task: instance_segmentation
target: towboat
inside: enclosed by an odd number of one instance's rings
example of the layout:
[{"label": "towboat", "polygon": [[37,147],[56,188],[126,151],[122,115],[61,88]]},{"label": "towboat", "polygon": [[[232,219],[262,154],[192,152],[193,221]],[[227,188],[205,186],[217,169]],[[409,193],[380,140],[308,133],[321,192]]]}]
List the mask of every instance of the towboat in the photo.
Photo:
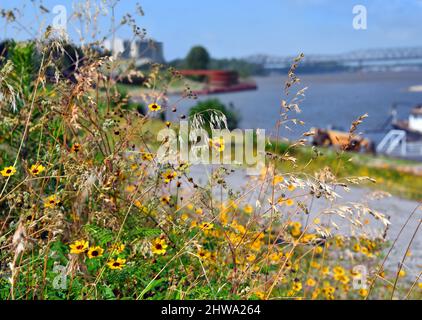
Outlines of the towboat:
[{"label": "towboat", "polygon": [[406,132],[408,141],[418,141],[422,140],[422,105],[418,105],[411,110],[408,120],[393,119],[392,125],[395,129],[402,130]]}]

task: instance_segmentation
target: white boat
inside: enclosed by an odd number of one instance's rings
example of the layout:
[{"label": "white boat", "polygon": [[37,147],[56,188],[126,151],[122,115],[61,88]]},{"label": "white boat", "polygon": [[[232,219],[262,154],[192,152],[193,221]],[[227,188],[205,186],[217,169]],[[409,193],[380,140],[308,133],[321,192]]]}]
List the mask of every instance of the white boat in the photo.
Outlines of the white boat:
[{"label": "white boat", "polygon": [[411,110],[408,120],[393,120],[392,125],[395,129],[403,130],[406,131],[408,140],[413,141],[422,140],[422,105],[418,105]]}]

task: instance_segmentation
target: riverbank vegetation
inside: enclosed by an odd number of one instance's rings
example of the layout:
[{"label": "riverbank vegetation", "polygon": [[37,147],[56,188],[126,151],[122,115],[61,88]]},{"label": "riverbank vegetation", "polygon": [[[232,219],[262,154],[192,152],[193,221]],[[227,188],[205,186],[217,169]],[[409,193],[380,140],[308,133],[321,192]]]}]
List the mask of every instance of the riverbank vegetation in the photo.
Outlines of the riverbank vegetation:
[{"label": "riverbank vegetation", "polygon": [[221,59],[213,58],[206,48],[200,46],[196,46],[192,48],[184,59],[175,59],[168,64],[178,69],[191,69],[195,70],[199,69],[210,70],[225,70],[236,71],[241,78],[247,78],[252,76],[263,75],[265,72],[262,66],[257,64],[251,63],[241,59],[232,58],[230,59]]},{"label": "riverbank vegetation", "polygon": [[274,141],[266,146],[269,151],[275,151],[280,154],[288,153],[297,158],[295,164],[285,162],[279,163],[277,167],[283,171],[289,171],[297,169],[312,174],[313,172],[327,168],[333,172],[339,178],[368,176],[373,179],[361,184],[360,187],[366,187],[386,191],[397,196],[414,200],[422,201],[422,167],[420,162],[385,157],[385,156],[366,154],[351,152],[344,152],[327,148],[318,148],[307,146],[302,146],[298,147],[288,143],[278,143]]},{"label": "riverbank vegetation", "polygon": [[[386,269],[385,263],[391,252],[386,236],[390,222],[386,216],[360,203],[342,203],[335,190],[370,180],[368,176],[348,176],[339,158],[339,171],[313,168],[301,159],[302,153],[268,152],[268,161],[260,174],[245,182],[245,190],[230,185],[227,178],[236,167],[214,166],[210,178],[200,183],[191,172],[191,164],[182,160],[166,161],[175,154],[158,155],[157,148],[170,151],[168,135],[158,142],[155,133],[161,128],[174,128],[178,122],[161,122],[160,115],[165,111],[174,113],[178,119],[187,119],[188,115],[179,113],[177,104],[169,104],[165,87],[154,86],[163,69],[171,81],[182,78],[175,68],[153,65],[145,74],[148,91],[140,90],[144,112],[129,106],[130,102],[117,86],[116,71],[122,66],[118,60],[100,55],[87,44],[81,47],[84,52],[83,64],[76,56],[72,65],[77,66],[70,74],[65,74],[58,63],[57,51],[67,55],[63,35],[47,28],[33,46],[23,43],[0,61],[0,285],[0,299],[81,299],[357,299],[420,299],[422,287],[420,276],[409,273],[403,268],[411,243],[398,268]],[[281,103],[279,125],[297,115],[297,96],[304,95],[294,71],[302,56],[293,61],[285,86],[285,99]],[[79,25],[92,25],[101,10],[88,0],[73,16]],[[328,206],[310,219],[311,203],[315,197],[326,199]],[[224,149],[224,141],[215,136],[208,144],[219,155]],[[130,14],[120,24],[140,34]],[[224,126],[226,119],[221,112],[214,115],[212,122]],[[102,28],[91,26],[95,39],[103,39]],[[179,99],[196,99],[188,87]],[[4,11],[2,16],[14,24],[16,14]],[[298,164],[292,169],[275,170],[284,163]],[[311,175],[298,174],[305,170],[315,171]],[[121,74],[132,74],[130,69]],[[52,69],[54,77],[47,76]]]}]

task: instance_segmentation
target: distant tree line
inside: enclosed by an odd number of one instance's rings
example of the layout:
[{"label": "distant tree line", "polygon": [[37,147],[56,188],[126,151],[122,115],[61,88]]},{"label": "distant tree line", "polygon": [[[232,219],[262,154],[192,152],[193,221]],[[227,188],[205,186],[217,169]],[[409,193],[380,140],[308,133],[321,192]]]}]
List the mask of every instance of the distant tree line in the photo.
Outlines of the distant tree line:
[{"label": "distant tree line", "polygon": [[185,58],[181,59],[176,59],[170,62],[170,65],[178,69],[190,69],[197,70],[201,69],[210,70],[230,70],[237,71],[241,77],[246,77],[254,75],[260,75],[264,74],[264,70],[262,66],[258,64],[250,63],[244,60],[240,59],[233,58],[229,59],[220,59],[212,58],[208,52],[204,47],[200,46],[194,46],[190,51]]}]

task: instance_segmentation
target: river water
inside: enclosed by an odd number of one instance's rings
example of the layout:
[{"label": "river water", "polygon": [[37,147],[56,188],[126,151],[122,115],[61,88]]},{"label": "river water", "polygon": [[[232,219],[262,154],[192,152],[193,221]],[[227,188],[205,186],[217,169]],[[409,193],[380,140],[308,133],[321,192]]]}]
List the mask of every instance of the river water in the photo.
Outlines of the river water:
[{"label": "river water", "polygon": [[[375,129],[387,120],[392,105],[397,102],[406,104],[399,107],[399,116],[405,118],[412,107],[422,102],[422,92],[409,92],[408,87],[422,84],[422,71],[408,71],[403,72],[342,73],[300,76],[301,80],[300,87],[308,87],[305,99],[300,105],[302,112],[295,116],[306,123],[302,126],[291,127],[292,131],[283,130],[282,135],[290,139],[299,137],[305,131],[312,127],[326,127],[331,125],[348,130],[352,121],[367,112],[369,116],[361,126],[359,130]],[[272,76],[255,78],[259,90],[215,95],[200,96],[199,100],[217,98],[227,104],[233,104],[241,117],[240,128],[258,128],[267,130],[267,135],[274,134],[274,127],[279,115],[280,102],[283,97],[285,76],[276,76]],[[197,102],[190,100],[184,100],[179,105],[178,111],[185,112]],[[377,141],[383,134],[370,136]],[[175,101],[176,97],[172,97],[170,101]]]}]

